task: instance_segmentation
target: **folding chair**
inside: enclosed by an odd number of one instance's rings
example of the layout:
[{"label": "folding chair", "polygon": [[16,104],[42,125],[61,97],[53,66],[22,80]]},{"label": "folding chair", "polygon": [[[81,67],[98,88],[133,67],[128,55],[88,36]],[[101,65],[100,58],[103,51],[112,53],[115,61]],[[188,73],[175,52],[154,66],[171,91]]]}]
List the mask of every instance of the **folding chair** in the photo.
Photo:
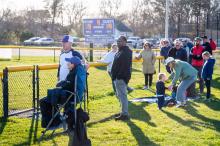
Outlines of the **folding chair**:
[{"label": "folding chair", "polygon": [[[50,128],[51,125],[56,117],[61,111],[69,102],[71,106],[73,105],[75,118],[74,120],[76,124],[77,116],[76,112],[77,100],[76,102],[78,95],[74,94],[77,93],[77,77],[76,75],[75,82],[75,87],[74,92],[72,92],[65,90],[67,93],[71,93],[70,94],[66,100],[62,105],[59,105],[57,110],[56,113],[54,113],[51,119],[45,129],[45,130],[42,131],[42,134],[38,141],[40,143],[47,131],[52,130],[53,130],[51,134],[51,136],[54,134],[57,129],[61,128],[60,126],[55,128]],[[84,106],[84,110],[86,110],[86,101],[88,98],[88,86],[87,77],[88,73],[86,76],[86,85],[83,97]],[[62,115],[61,116],[62,125],[65,133],[66,129],[67,131],[66,126],[66,122],[64,125],[64,120],[65,122],[66,118],[64,114]],[[69,100],[74,96],[75,96],[74,101],[75,102],[70,102],[71,101]],[[88,102],[87,100],[87,104],[88,106]],[[82,102],[80,105],[81,106]],[[55,108],[54,106],[53,109]]]}]

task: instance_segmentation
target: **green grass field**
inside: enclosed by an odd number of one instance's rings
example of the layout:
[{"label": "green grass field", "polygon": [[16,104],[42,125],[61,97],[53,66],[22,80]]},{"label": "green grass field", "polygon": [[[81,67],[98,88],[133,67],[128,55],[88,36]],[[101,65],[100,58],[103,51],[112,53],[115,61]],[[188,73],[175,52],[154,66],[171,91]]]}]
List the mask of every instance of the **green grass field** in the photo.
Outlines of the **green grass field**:
[{"label": "green grass field", "polygon": [[[118,101],[113,94],[110,79],[105,69],[106,68],[89,68],[89,97],[90,101],[89,106],[90,117],[91,119],[88,123],[88,135],[94,146],[139,146],[148,146],[156,145],[171,146],[182,145],[191,146],[220,145],[220,72],[217,66],[219,66],[219,60],[215,69],[212,92],[213,102],[205,102],[203,97],[195,101],[190,101],[185,109],[179,109],[174,107],[170,108],[165,108],[163,112],[159,111],[156,104],[138,103],[129,103],[129,111],[131,116],[131,120],[126,122],[119,122],[114,120],[113,115],[120,110]],[[0,146],[15,145],[13,146],[38,145],[35,140],[40,137],[42,129],[40,126],[40,119],[37,123],[34,119],[28,118],[11,117],[6,121],[0,120]],[[134,63],[132,77],[129,86],[134,87],[135,91],[131,93],[128,97],[130,99],[137,97],[149,96],[154,95],[150,92],[141,90],[144,80],[141,70],[141,63]],[[9,65],[39,64],[46,63],[53,63],[53,58],[41,57],[24,57],[19,61],[16,59],[8,62],[4,61],[0,61],[1,69]],[[52,70],[50,71],[44,71],[41,78],[42,86],[43,86],[40,91],[42,97],[46,94],[46,88],[53,87],[57,70]],[[51,145],[64,146],[68,144],[68,136],[58,134],[54,137],[49,137],[50,132],[48,132],[40,145],[47,146]],[[20,92],[14,96],[17,100],[16,102],[26,102],[30,100],[26,98],[30,93],[29,89],[24,90],[23,88],[30,85],[24,85],[27,81],[23,81],[19,85],[19,90],[14,85],[12,89]],[[156,74],[154,77],[154,83],[156,80]],[[14,77],[15,80],[19,74]],[[24,73],[19,75],[23,77]],[[164,72],[164,67],[161,68]],[[155,88],[155,83],[152,87]]]}]

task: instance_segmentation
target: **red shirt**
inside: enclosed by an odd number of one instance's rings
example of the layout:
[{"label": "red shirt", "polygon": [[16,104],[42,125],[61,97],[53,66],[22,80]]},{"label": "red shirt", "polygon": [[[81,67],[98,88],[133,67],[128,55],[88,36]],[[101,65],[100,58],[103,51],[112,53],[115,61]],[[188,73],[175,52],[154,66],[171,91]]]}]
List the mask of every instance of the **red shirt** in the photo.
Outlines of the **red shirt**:
[{"label": "red shirt", "polygon": [[204,63],[204,61],[202,57],[202,54],[204,49],[201,45],[197,45],[193,47],[192,50],[192,56],[193,54],[192,61],[192,65],[198,67],[202,67]]}]

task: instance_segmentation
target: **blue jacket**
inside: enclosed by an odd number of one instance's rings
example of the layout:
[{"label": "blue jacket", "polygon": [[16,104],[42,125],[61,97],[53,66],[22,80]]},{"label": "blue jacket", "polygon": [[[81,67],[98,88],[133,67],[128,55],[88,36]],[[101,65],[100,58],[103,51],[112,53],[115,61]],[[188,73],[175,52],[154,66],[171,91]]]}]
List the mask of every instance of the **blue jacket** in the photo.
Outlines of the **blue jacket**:
[{"label": "blue jacket", "polygon": [[[75,88],[76,88],[77,102],[78,102],[82,101],[85,89],[86,89],[86,71],[84,66],[80,64],[81,65],[74,66],[76,67],[72,70],[71,70],[67,76],[66,80],[58,83],[57,86],[58,87],[62,87],[63,90],[67,90],[73,92],[75,91]],[[75,82],[78,85],[75,87]],[[77,79],[77,81],[74,80]]]},{"label": "blue jacket", "polygon": [[164,57],[166,59],[168,57],[168,53],[171,48],[171,46],[166,46],[168,47],[162,47],[160,53],[160,55]]},{"label": "blue jacket", "polygon": [[207,60],[204,64],[202,70],[202,78],[205,79],[209,78],[212,79],[213,69],[214,69],[215,59],[211,58]]}]

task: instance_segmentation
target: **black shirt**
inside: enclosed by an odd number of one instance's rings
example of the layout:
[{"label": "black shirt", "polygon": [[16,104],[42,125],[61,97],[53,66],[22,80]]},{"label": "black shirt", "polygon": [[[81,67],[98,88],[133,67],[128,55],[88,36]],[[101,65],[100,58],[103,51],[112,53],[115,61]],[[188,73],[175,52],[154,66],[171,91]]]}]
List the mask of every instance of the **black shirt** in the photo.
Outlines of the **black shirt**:
[{"label": "black shirt", "polygon": [[166,88],[164,82],[160,81],[157,81],[156,86],[156,91],[157,95],[165,95],[165,90]]},{"label": "black shirt", "polygon": [[207,42],[202,45],[204,47],[204,51],[208,51],[212,56],[212,50],[211,46],[209,42]]},{"label": "black shirt", "polygon": [[118,49],[120,50],[116,53],[116,54],[114,58],[114,59],[111,72],[112,76],[113,81],[114,80],[118,79],[119,80],[121,79],[125,81],[125,82],[127,85],[131,77],[132,60],[132,52],[129,48],[128,46],[124,46]]}]

